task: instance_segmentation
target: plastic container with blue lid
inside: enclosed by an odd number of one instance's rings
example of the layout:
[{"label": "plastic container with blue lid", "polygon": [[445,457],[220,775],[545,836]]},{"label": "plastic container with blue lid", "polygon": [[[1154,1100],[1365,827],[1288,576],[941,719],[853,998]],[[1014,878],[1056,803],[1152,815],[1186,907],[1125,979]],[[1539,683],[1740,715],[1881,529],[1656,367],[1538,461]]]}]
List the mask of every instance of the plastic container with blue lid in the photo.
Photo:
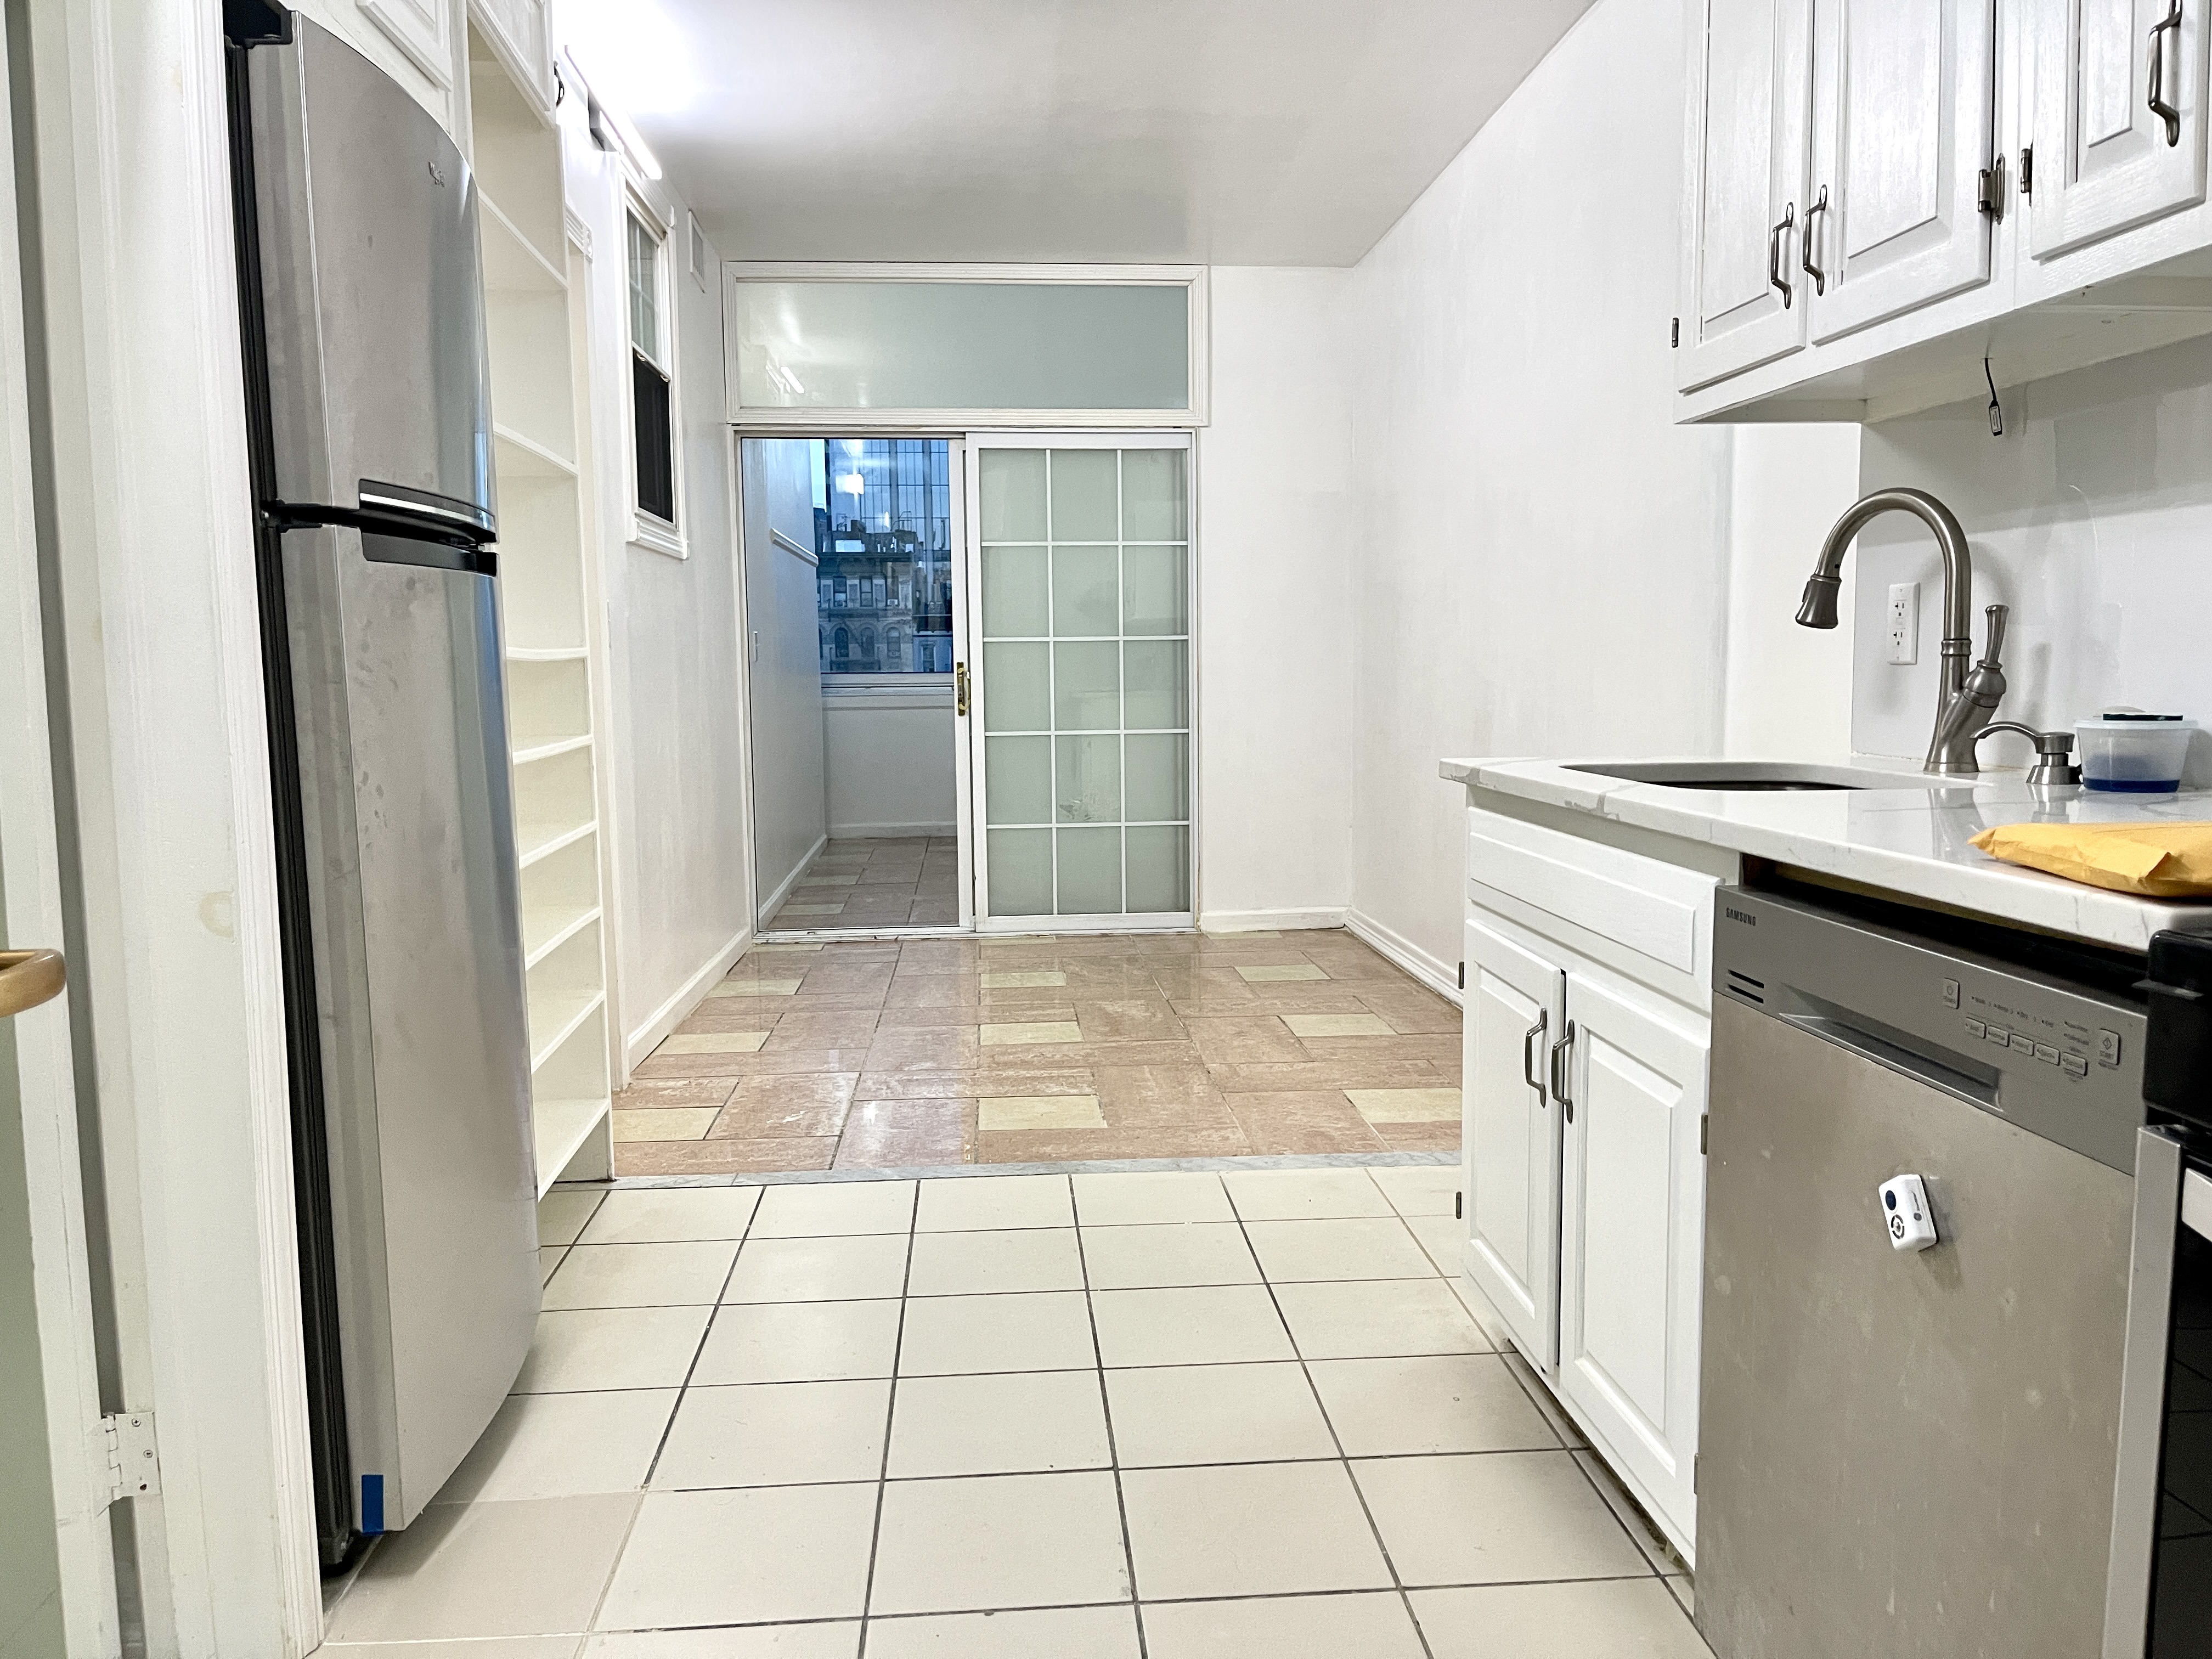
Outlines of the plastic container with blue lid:
[{"label": "plastic container with blue lid", "polygon": [[2179,790],[2192,734],[2198,729],[2197,722],[2177,714],[2151,713],[2131,709],[2112,709],[2097,719],[2075,724],[2084,786],[2093,791],[2141,794],[2172,794]]}]

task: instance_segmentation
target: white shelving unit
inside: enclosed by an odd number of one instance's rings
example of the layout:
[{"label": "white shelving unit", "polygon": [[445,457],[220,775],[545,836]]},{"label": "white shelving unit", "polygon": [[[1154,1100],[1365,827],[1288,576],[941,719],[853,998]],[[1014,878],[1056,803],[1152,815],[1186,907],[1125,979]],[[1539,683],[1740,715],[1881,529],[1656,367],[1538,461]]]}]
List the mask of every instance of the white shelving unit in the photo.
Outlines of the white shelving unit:
[{"label": "white shelving unit", "polygon": [[500,536],[500,568],[529,1015],[538,1188],[541,1194],[558,1178],[600,1179],[611,1173],[611,1043],[594,675],[588,608],[595,586],[587,565],[579,440],[582,424],[571,307],[585,299],[572,290],[558,131],[510,72],[507,60],[472,24],[470,33],[470,101],[485,275]]}]

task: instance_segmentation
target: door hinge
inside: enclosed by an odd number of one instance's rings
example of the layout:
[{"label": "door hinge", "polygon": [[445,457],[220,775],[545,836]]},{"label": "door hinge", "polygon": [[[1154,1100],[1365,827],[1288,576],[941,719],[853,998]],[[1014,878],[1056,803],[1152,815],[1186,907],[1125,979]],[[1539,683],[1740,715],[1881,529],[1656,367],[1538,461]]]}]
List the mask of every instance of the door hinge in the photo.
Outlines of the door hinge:
[{"label": "door hinge", "polygon": [[161,1492],[160,1468],[154,1416],[149,1411],[105,1416],[99,1421],[100,1443],[96,1466],[106,1470],[106,1503],[156,1495]]},{"label": "door hinge", "polygon": [[1709,1154],[1709,1114],[1700,1114],[1700,1155],[1704,1156]]},{"label": "door hinge", "polygon": [[1680,340],[1680,318],[1676,317],[1671,319],[1670,337],[1670,348],[1679,349]]},{"label": "door hinge", "polygon": [[2032,199],[2033,191],[2033,146],[2023,146],[2020,160],[2019,174],[2019,185],[2021,192],[2024,198]]},{"label": "door hinge", "polygon": [[1980,213],[2000,222],[2004,214],[2005,178],[2005,158],[2000,155],[1994,158],[1991,167],[1978,171],[1978,208]]}]

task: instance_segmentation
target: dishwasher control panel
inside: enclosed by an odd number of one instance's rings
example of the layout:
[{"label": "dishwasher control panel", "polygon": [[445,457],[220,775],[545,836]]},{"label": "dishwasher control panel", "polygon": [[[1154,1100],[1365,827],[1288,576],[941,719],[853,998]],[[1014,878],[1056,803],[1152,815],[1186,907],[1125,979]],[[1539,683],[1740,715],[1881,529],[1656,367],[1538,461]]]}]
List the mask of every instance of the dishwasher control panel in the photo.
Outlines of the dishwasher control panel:
[{"label": "dishwasher control panel", "polygon": [[[1948,939],[1922,935],[1884,920],[1828,909],[1800,896],[1724,886],[1715,901],[1714,992],[1905,1073],[2116,1169],[2133,1171],[2135,1130],[2145,1121],[2142,1090],[2145,1008],[2123,995]],[[1984,945],[2002,931],[1983,924],[1952,924]],[[2022,952],[2033,955],[2043,942],[2022,937]],[[1931,928],[1949,919],[1929,915]]]}]

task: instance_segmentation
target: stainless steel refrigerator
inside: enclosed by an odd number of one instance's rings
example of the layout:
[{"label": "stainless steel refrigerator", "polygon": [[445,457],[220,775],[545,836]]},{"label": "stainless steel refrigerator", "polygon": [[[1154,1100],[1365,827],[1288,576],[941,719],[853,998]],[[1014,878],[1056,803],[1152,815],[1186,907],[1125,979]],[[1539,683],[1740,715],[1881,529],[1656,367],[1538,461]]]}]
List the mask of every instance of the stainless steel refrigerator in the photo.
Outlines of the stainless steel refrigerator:
[{"label": "stainless steel refrigerator", "polygon": [[285,951],[308,1381],[325,1562],[343,1562],[363,1535],[404,1527],[422,1511],[480,1435],[520,1370],[539,1310],[528,1038],[497,593],[490,422],[474,180],[451,139],[396,83],[329,31],[273,5],[228,6],[234,170]]}]

